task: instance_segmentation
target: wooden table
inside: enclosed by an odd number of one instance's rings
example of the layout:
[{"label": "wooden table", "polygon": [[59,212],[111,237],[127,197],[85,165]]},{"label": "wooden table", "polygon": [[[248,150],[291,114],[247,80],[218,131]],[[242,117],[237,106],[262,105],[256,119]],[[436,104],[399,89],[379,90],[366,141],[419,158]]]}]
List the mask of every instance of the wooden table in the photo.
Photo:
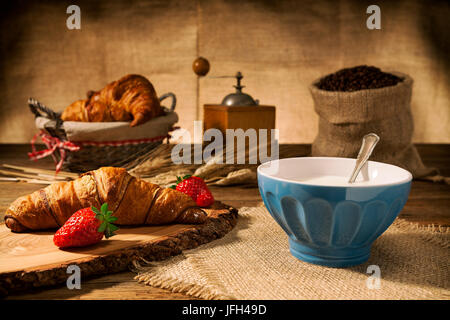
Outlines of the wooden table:
[{"label": "wooden table", "polygon": [[[42,290],[26,294],[9,296],[8,299],[140,299],[192,299],[191,297],[178,293],[173,293],[167,290],[151,287],[139,283],[133,279],[135,274],[131,272],[123,272],[92,279],[82,279],[82,288],[78,290],[69,290],[65,286]],[[434,224],[449,227],[450,223],[450,185],[420,181],[414,181],[409,199],[399,217],[412,222],[422,225]],[[261,202],[261,198],[257,188],[229,187],[212,187],[211,189],[216,199],[238,208],[245,206],[254,206]],[[0,164],[10,164],[32,166],[39,168],[53,169],[54,165],[51,158],[44,159],[34,162],[28,160],[26,154],[30,149],[30,145],[0,145]],[[419,144],[417,147],[425,164],[440,169],[442,175],[450,176],[450,145],[436,144]],[[3,221],[4,212],[11,202],[21,195],[27,194],[43,187],[42,185],[30,184],[19,182],[0,182],[0,221]],[[280,157],[295,156],[303,156],[309,153],[310,145],[289,145],[289,153],[283,153],[283,146],[280,147]]]}]

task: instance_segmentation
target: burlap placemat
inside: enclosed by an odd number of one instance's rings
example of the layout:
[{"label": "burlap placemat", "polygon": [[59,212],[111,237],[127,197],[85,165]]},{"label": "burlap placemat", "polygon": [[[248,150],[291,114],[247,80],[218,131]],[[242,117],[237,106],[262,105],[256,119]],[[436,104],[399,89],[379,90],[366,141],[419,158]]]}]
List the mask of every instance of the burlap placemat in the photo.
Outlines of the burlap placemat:
[{"label": "burlap placemat", "polygon": [[[450,234],[447,229],[436,227],[423,228],[399,219],[374,243],[369,261],[361,265],[343,269],[323,267],[299,261],[290,254],[287,237],[280,227],[276,224],[264,207],[242,208],[237,226],[223,238],[204,245],[168,260],[159,262],[134,263],[138,274],[135,279],[149,285],[187,294],[196,297],[208,299],[406,299],[450,299],[449,280],[449,240]],[[379,289],[373,288],[372,274],[367,272],[369,265],[377,265],[380,269]]]}]

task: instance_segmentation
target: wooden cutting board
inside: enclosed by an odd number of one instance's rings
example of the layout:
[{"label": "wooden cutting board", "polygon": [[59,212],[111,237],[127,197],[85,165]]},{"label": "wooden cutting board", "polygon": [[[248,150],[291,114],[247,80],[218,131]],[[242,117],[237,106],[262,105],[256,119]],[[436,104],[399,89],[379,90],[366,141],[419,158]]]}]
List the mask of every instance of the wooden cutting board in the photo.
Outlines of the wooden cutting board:
[{"label": "wooden cutting board", "polygon": [[123,271],[135,260],[142,258],[149,260],[161,260],[180,253],[184,250],[193,248],[221,237],[231,230],[236,224],[238,215],[236,209],[217,201],[211,208],[205,210],[208,214],[208,220],[203,225],[186,225],[178,224],[159,226],[123,227],[118,231],[116,236],[89,247],[64,250],[58,249],[53,243],[54,231],[48,231],[28,233],[13,233],[4,224],[0,224],[0,295],[5,295],[34,288],[65,283],[70,274],[67,273],[67,266],[75,264],[81,268],[81,278]]}]

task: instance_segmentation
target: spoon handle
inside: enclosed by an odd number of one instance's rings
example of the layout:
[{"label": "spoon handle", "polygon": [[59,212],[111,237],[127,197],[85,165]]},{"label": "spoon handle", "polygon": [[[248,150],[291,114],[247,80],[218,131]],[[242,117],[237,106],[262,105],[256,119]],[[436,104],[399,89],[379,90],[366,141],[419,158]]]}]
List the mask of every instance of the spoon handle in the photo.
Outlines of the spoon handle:
[{"label": "spoon handle", "polygon": [[355,182],[356,179],[360,171],[365,164],[368,160],[374,149],[376,145],[380,139],[379,136],[374,133],[369,133],[363,137],[363,139],[361,147],[356,160],[356,164],[351,176],[348,182],[351,183]]}]

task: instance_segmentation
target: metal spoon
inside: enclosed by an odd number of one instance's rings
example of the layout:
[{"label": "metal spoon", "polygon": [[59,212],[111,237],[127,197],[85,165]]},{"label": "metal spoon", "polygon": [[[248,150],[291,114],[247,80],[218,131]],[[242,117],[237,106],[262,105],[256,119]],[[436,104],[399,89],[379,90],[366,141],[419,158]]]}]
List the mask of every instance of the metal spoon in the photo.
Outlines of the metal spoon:
[{"label": "metal spoon", "polygon": [[350,178],[348,182],[350,183],[354,183],[360,171],[368,160],[374,149],[376,145],[380,139],[379,136],[374,133],[369,133],[363,137],[363,139],[361,147],[357,157],[355,167]]}]

